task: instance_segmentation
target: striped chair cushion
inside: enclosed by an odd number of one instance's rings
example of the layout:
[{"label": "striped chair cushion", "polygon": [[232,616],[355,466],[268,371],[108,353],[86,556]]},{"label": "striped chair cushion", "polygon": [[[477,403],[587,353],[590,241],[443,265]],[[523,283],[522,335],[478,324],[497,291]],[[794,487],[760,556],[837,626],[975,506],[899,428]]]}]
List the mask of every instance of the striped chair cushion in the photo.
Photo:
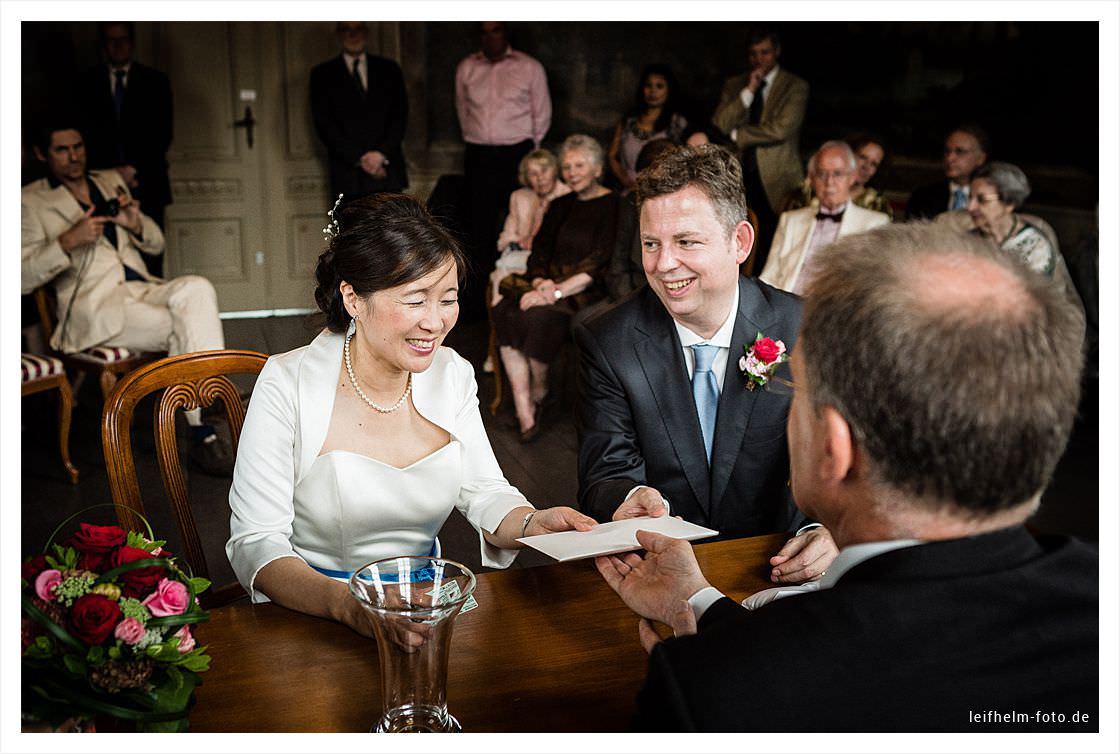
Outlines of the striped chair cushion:
[{"label": "striped chair cushion", "polygon": [[64,373],[62,361],[56,358],[25,353],[21,353],[22,382],[26,383]]},{"label": "striped chair cushion", "polygon": [[72,358],[84,360],[96,363],[113,363],[134,357],[137,353],[123,347],[106,347],[102,346],[92,348],[71,355]]}]

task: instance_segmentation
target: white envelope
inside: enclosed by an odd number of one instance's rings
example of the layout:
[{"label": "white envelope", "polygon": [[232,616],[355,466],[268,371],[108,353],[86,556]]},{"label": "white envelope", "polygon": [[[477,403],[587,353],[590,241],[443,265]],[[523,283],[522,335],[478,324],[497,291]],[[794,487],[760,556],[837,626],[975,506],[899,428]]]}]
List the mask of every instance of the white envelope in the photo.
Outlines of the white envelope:
[{"label": "white envelope", "polygon": [[629,519],[597,525],[589,532],[568,531],[521,538],[517,541],[534,548],[561,562],[642,549],[636,538],[636,531],[641,530],[652,531],[678,539],[693,540],[715,536],[719,532],[666,515],[654,518],[648,517]]}]

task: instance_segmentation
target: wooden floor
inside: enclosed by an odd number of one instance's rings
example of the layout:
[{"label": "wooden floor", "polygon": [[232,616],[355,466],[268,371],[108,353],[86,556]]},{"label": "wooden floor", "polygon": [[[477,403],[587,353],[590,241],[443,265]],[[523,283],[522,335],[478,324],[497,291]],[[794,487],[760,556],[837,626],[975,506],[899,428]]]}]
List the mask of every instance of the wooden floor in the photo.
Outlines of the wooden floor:
[{"label": "wooden floor", "polygon": [[[79,486],[68,485],[57,454],[54,403],[49,393],[26,397],[22,403],[22,553],[38,552],[57,524],[67,517],[92,505],[111,503],[99,436],[101,402],[97,384],[82,385],[74,417],[70,453],[82,476]],[[483,417],[498,460],[508,479],[539,507],[577,503],[577,438],[572,407],[575,399],[574,364],[560,365],[555,371],[561,394],[544,417],[545,429],[534,444],[520,445],[516,431],[507,425],[513,414],[492,417],[484,407]],[[1095,542],[1098,532],[1098,447],[1095,401],[1091,403],[1092,422],[1082,422],[1033,523],[1041,530],[1072,534]],[[228,534],[228,482],[188,471],[188,485],[213,579],[220,584],[234,577],[223,552]],[[133,430],[134,446],[148,516],[157,535],[167,539],[173,551],[182,551],[163,493],[151,435],[151,408],[141,405]],[[227,346],[277,353],[308,343],[316,332],[311,322],[301,317],[225,321]],[[481,372],[488,330],[485,321],[458,325],[447,342],[477,367],[481,404],[487,406],[493,394],[493,378]],[[477,535],[457,512],[453,512],[440,534],[444,555],[481,570]],[[521,553],[514,567],[526,567],[551,562],[547,557],[531,551]],[[79,520],[112,522],[112,510],[105,507],[82,515]]]}]

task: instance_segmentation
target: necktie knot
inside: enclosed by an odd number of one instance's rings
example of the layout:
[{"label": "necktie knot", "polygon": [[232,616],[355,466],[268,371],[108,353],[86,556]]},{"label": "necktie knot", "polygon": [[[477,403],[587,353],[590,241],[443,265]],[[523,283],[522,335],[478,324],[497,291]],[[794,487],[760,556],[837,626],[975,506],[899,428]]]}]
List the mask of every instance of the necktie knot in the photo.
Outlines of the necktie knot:
[{"label": "necktie knot", "polygon": [[707,344],[696,344],[691,346],[695,360],[695,372],[706,372],[710,371],[715,357],[718,352],[718,346]]}]

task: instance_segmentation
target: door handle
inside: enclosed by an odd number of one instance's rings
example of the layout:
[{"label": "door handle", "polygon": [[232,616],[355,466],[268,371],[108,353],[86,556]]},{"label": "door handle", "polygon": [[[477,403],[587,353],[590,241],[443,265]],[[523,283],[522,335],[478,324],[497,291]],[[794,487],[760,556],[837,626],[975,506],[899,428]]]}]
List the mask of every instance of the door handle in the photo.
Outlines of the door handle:
[{"label": "door handle", "polygon": [[234,121],[233,126],[236,128],[245,128],[247,145],[249,149],[253,149],[253,130],[256,123],[250,106],[246,106],[244,116],[242,119]]}]

